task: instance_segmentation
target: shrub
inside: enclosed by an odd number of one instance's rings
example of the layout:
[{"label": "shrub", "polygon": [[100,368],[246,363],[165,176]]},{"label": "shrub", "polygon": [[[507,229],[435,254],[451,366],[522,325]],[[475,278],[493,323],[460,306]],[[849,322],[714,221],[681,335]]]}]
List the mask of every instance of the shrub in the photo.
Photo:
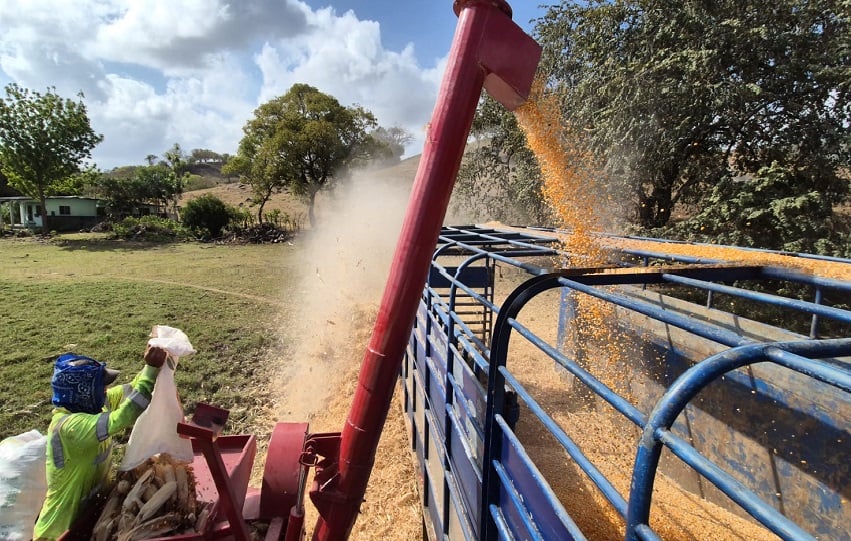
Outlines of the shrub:
[{"label": "shrub", "polygon": [[186,192],[212,188],[218,185],[215,179],[192,174],[187,176],[184,180],[184,191]]},{"label": "shrub", "polygon": [[250,227],[254,224],[254,215],[248,209],[241,207],[230,207],[230,225],[232,229],[244,229]]},{"label": "shrub", "polygon": [[223,229],[229,224],[232,213],[231,208],[218,198],[210,194],[206,194],[188,202],[182,212],[182,220],[185,227],[195,231],[204,238],[220,238]]},{"label": "shrub", "polygon": [[151,241],[165,241],[189,238],[192,234],[184,228],[180,223],[170,219],[153,216],[146,216],[139,218],[128,217],[111,225],[112,237],[117,238]]}]

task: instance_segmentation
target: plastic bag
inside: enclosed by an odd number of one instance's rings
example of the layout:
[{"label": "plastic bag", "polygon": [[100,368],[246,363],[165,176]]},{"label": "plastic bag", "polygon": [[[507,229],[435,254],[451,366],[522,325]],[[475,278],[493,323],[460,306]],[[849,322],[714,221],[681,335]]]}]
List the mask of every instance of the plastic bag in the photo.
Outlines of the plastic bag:
[{"label": "plastic bag", "polygon": [[169,453],[176,461],[189,462],[193,460],[191,441],[178,435],[176,429],[178,423],[184,421],[184,412],[178,396],[174,375],[179,359],[196,352],[188,338],[181,330],[171,327],[158,325],[153,328],[148,345],[163,348],[168,352],[168,356],[158,375],[149,406],[137,419],[130,436],[123,461],[118,469],[125,471],[135,468],[150,457],[160,453]]},{"label": "plastic bag", "polygon": [[39,514],[47,490],[46,479],[46,438],[35,429],[0,441],[0,539],[12,541],[31,539],[35,522]]}]

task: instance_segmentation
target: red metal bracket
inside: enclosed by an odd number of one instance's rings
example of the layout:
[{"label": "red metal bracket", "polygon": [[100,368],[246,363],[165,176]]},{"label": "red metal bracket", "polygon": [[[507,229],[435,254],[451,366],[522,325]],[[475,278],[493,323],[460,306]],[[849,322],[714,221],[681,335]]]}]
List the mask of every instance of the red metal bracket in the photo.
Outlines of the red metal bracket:
[{"label": "red metal bracket", "polygon": [[300,458],[300,462],[303,466],[316,468],[311,489],[309,493],[310,498],[320,515],[326,514],[333,503],[347,500],[346,496],[338,490],[339,470],[339,456],[341,435],[338,431],[331,433],[324,433],[310,434],[305,441],[304,451]]},{"label": "red metal bracket", "polygon": [[193,438],[193,446],[197,446],[201,451],[206,461],[218,492],[219,504],[227,519],[230,527],[230,533],[236,541],[249,541],[250,537],[247,525],[243,519],[241,506],[244,499],[244,493],[241,499],[234,489],[227,471],[217,439],[229,415],[229,411],[206,404],[198,403],[192,419],[189,423],[180,422],[177,426],[177,433]]}]

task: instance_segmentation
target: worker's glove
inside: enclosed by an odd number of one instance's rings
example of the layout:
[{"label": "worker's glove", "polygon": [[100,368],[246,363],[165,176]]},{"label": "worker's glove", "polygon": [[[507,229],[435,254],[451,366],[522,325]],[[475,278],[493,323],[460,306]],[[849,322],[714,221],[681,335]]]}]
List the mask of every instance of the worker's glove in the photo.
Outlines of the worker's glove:
[{"label": "worker's glove", "polygon": [[167,351],[158,347],[147,346],[144,355],[145,363],[152,367],[161,368],[167,357]]}]

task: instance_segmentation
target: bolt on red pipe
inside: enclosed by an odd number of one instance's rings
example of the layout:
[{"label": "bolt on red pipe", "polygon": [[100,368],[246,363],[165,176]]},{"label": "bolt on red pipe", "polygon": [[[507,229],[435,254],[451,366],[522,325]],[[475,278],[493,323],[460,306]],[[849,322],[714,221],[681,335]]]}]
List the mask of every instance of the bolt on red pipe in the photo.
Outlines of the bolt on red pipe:
[{"label": "bolt on red pipe", "polygon": [[459,18],[438,98],[427,133],[426,141],[371,340],[364,355],[353,403],[341,435],[336,475],[321,484],[315,483],[310,495],[320,513],[313,535],[315,541],[335,541],[347,538],[357,517],[374,461],[376,450],[387,414],[429,266],[463,154],[473,118],[483,87],[496,99],[512,111],[528,98],[541,52],[540,46],[511,21],[511,7],[503,0],[456,0],[453,7]]}]

